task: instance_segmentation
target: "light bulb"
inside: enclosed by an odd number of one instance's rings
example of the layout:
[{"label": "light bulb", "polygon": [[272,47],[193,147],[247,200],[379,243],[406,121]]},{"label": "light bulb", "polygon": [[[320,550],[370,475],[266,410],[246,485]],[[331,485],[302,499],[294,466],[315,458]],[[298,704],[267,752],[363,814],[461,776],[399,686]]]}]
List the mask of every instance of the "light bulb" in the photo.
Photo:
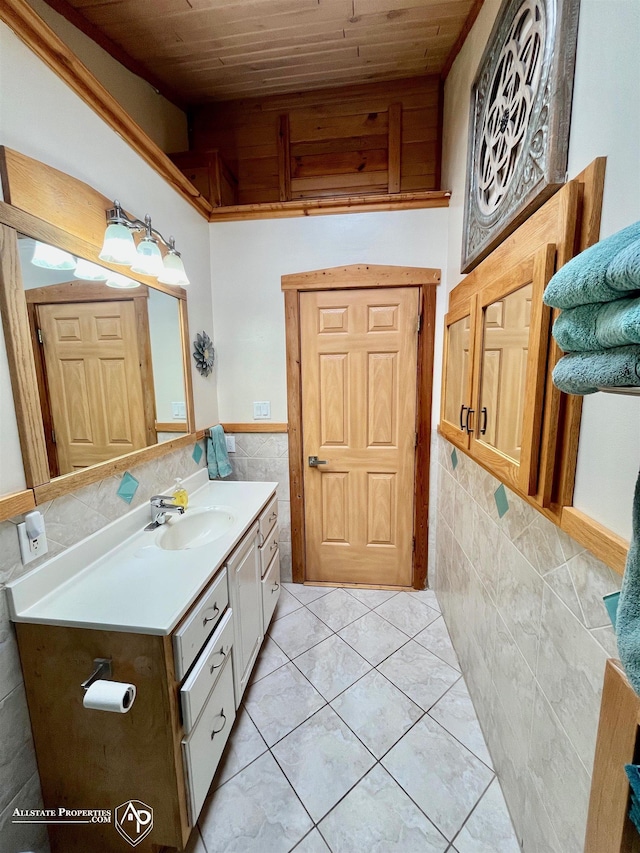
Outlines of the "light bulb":
[{"label": "light bulb", "polygon": [[165,255],[163,263],[164,268],[162,272],[158,277],[158,282],[176,286],[185,286],[190,283],[185,271],[184,265],[180,256],[177,252],[171,250]]},{"label": "light bulb", "polygon": [[118,265],[132,265],[136,259],[136,249],[132,234],[127,226],[119,223],[112,223],[107,226],[102,249],[99,255],[101,260]]},{"label": "light bulb", "polygon": [[140,283],[121,274],[113,272],[114,273],[109,273],[109,276],[105,284],[110,287],[122,289],[127,289],[139,287]]},{"label": "light bulb", "polygon": [[131,266],[132,271],[141,274],[156,277],[162,274],[163,270],[162,256],[157,243],[153,238],[147,237],[142,239],[138,245],[135,259]]},{"label": "light bulb", "polygon": [[79,258],[77,264],[74,274],[76,278],[88,281],[92,281],[96,282],[101,281],[106,281],[110,274],[110,272],[98,265],[81,258]]},{"label": "light bulb", "polygon": [[76,266],[76,260],[72,255],[65,251],[49,245],[36,241],[35,246],[34,253],[31,263],[42,268],[56,270],[73,270]]}]

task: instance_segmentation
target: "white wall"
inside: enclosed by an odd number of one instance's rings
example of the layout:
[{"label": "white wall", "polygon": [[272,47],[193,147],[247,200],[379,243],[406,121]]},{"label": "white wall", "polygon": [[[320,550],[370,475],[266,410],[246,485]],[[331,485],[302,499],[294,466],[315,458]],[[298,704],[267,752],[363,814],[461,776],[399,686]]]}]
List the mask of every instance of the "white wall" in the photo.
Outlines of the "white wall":
[{"label": "white wall", "polygon": [[[575,83],[571,127],[568,171],[570,176],[577,174],[597,156],[608,156],[601,235],[606,236],[640,218],[640,4],[635,0],[581,0]],[[632,492],[640,463],[640,400],[597,394],[585,399],[574,505],[623,536],[630,537]],[[447,80],[445,91],[443,143],[443,186],[452,190],[449,236],[448,290],[462,278],[459,272],[462,238],[470,91],[483,51],[501,4],[500,0],[486,0],[475,25]]]},{"label": "white wall", "polygon": [[187,116],[184,112],[157,92],[149,83],[128,70],[92,40],[54,10],[43,0],[26,0],[29,4],[89,69],[132,117],[164,152],[176,152],[188,150]]},{"label": "white wall", "polygon": [[[286,388],[284,301],[280,287],[282,275],[298,272],[357,263],[404,265],[442,268],[445,276],[448,211],[444,208],[386,213],[369,213],[211,224],[211,256],[220,421],[245,423],[253,421],[253,401],[271,401],[272,422],[287,421]],[[444,315],[444,289],[439,286],[435,377],[440,375],[442,319]],[[434,423],[439,410],[439,385],[436,381],[436,398],[434,402]]]},{"label": "white wall", "polygon": [[[35,158],[84,181],[108,197],[119,199],[127,209],[140,216],[150,212],[154,224],[163,234],[174,234],[192,283],[189,289],[188,308],[191,339],[202,328],[213,334],[209,247],[209,224],[183,199],[19,40],[7,26],[0,23],[0,143]],[[6,467],[6,460],[20,459],[10,386],[7,380],[6,353],[0,341],[0,436],[3,462],[0,471],[0,494],[15,490],[16,472]],[[197,427],[204,427],[217,421],[217,401],[214,375],[205,380],[194,370],[193,380]]]}]

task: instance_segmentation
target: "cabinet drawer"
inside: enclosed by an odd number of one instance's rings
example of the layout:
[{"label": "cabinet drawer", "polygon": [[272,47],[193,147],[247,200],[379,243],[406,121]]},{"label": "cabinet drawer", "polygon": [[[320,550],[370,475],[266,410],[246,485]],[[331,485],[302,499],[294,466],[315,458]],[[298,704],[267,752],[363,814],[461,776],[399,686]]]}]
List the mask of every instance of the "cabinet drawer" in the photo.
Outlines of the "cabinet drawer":
[{"label": "cabinet drawer", "polygon": [[198,816],[203,805],[225,745],[232,728],[235,717],[235,707],[231,658],[227,657],[218,681],[195,727],[187,738],[182,741],[183,756],[188,785],[191,825],[195,826]]},{"label": "cabinet drawer", "polygon": [[259,542],[264,544],[273,527],[275,526],[278,516],[278,504],[277,497],[275,494],[260,515],[259,518]]},{"label": "cabinet drawer", "polygon": [[177,679],[181,680],[191,666],[206,641],[212,632],[228,604],[228,596],[227,573],[225,568],[217,577],[212,586],[208,589],[197,603],[190,614],[173,635],[174,657]]},{"label": "cabinet drawer", "polygon": [[262,599],[264,627],[265,634],[280,595],[280,570],[279,551],[276,551],[275,555],[262,582]]},{"label": "cabinet drawer", "polygon": [[190,732],[207,700],[208,695],[221,674],[226,660],[229,656],[233,642],[233,618],[231,609],[227,609],[213,635],[207,644],[181,689],[181,700],[185,733]]},{"label": "cabinet drawer", "polygon": [[278,552],[278,541],[279,529],[277,525],[273,527],[263,545],[261,545],[259,549],[261,566],[261,576],[264,576],[274,557]]}]

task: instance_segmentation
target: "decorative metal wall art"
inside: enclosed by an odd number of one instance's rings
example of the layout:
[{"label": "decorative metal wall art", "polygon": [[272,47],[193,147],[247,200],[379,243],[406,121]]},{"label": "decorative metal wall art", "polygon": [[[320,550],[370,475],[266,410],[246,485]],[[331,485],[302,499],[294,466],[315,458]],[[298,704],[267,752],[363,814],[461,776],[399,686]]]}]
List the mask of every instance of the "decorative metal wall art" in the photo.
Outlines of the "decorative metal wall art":
[{"label": "decorative metal wall art", "polygon": [[211,374],[214,362],[214,349],[213,344],[207,333],[203,331],[202,333],[197,333],[193,343],[194,349],[193,356],[196,362],[197,369],[201,375],[206,377]]},{"label": "decorative metal wall art", "polygon": [[568,145],[580,0],[504,0],[480,64],[471,92],[466,194],[462,257],[462,272],[469,272],[529,215],[566,181]]}]

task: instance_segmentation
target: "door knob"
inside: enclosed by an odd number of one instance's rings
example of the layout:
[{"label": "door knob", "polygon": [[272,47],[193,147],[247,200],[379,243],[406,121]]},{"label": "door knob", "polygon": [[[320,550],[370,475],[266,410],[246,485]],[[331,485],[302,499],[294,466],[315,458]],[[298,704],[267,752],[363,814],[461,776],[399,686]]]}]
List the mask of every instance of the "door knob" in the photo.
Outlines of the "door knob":
[{"label": "door knob", "polygon": [[321,460],[316,456],[308,456],[308,463],[310,467],[316,467],[320,465],[328,464],[326,460]]}]

